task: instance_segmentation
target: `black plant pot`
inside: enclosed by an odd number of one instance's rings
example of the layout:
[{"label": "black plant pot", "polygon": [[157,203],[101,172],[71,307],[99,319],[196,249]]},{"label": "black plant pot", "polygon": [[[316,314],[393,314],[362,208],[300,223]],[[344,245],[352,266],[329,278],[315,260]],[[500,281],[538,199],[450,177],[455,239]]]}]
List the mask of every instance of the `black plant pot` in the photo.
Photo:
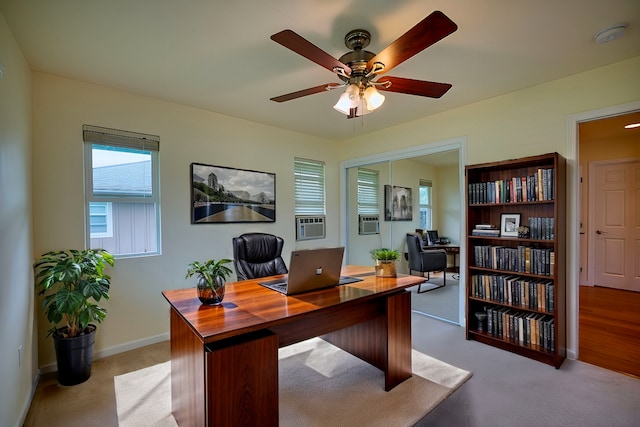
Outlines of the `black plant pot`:
[{"label": "black plant pot", "polygon": [[88,380],[91,374],[91,368],[96,329],[95,325],[89,325],[84,334],[76,337],[70,338],[59,337],[54,334],[53,338],[55,347],[58,371],[58,383],[65,386],[77,385]]}]

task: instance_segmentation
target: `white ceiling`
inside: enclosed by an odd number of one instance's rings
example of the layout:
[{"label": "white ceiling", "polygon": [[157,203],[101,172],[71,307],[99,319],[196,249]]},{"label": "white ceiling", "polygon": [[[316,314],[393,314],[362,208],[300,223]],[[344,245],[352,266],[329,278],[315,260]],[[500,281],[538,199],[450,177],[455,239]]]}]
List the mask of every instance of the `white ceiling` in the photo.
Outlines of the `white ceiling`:
[{"label": "white ceiling", "polygon": [[[640,1],[636,0],[313,0],[108,0],[0,0],[0,9],[32,69],[154,97],[270,125],[337,140],[398,125],[405,122],[640,55]],[[340,82],[334,74],[270,40],[269,36],[288,27],[336,58],[348,51],[342,41],[347,31],[362,27],[373,34],[367,50],[377,53],[435,10],[441,10],[457,24],[459,30],[395,68],[390,75],[449,83],[454,85],[440,100],[386,92],[386,102],[377,112],[351,121],[331,108],[341,93],[333,90],[278,104],[268,98],[327,83]],[[596,44],[593,35],[603,29],[620,22],[627,25],[626,35],[612,43]]]}]

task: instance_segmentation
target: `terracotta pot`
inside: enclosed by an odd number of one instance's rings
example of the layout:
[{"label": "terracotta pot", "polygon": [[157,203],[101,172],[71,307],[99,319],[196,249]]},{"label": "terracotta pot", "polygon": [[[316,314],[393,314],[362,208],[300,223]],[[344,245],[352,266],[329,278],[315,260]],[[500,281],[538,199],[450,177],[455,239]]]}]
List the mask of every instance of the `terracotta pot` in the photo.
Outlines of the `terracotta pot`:
[{"label": "terracotta pot", "polygon": [[377,277],[396,277],[397,270],[396,269],[396,260],[376,260],[375,273]]}]

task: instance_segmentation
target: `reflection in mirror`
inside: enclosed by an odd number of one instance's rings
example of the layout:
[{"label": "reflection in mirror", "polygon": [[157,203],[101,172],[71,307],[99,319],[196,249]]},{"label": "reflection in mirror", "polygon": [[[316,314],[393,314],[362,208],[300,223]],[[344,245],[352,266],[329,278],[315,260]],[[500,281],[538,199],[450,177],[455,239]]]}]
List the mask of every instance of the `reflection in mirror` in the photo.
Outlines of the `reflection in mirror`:
[{"label": "reflection in mirror", "polygon": [[[369,253],[374,248],[385,247],[398,250],[403,254],[406,250],[406,233],[418,230],[438,230],[440,237],[447,237],[452,244],[459,245],[460,235],[461,201],[458,156],[458,150],[352,167],[347,170],[348,184],[348,221],[347,228],[348,232],[346,260],[351,265],[374,265]],[[398,263],[398,272],[408,273],[407,263],[403,255]],[[375,221],[376,214],[378,219],[377,225]]]},{"label": "reflection in mirror", "polygon": [[348,216],[348,244],[346,257],[350,265],[374,265],[369,252],[373,249],[384,247],[390,247],[392,243],[389,224],[385,222],[382,208],[384,201],[383,189],[385,184],[390,183],[390,168],[391,162],[386,161],[378,163],[349,168],[347,172],[348,180]]},{"label": "reflection in mirror", "polygon": [[[397,265],[398,273],[408,274],[408,264],[404,257],[406,249],[406,234],[417,230],[430,231],[437,230],[439,239],[447,238],[453,246],[460,246],[462,209],[465,191],[461,188],[461,166],[459,162],[459,149],[417,156],[409,158],[356,166],[347,169],[347,232],[345,261],[349,264],[370,266],[375,265],[369,253],[372,249],[384,247],[398,250],[402,254]],[[458,324],[460,320],[460,303],[463,299],[457,277],[448,272],[447,285],[431,292],[420,294],[412,290],[412,310],[421,313]],[[460,266],[461,255],[448,254],[449,268],[454,266],[454,255],[456,267]],[[431,274],[432,282],[443,280],[442,273]],[[377,214],[378,220],[377,225],[373,220]]]}]

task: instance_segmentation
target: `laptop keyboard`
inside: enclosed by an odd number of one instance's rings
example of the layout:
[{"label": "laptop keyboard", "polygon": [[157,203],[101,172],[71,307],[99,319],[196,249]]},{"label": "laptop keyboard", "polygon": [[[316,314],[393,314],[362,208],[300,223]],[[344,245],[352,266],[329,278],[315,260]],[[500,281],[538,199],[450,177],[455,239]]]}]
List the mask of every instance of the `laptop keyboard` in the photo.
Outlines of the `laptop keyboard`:
[{"label": "laptop keyboard", "polygon": [[347,284],[358,282],[363,280],[363,279],[355,277],[349,276],[341,276],[339,280],[339,281],[338,285],[342,285]]},{"label": "laptop keyboard", "polygon": [[[287,281],[282,279],[268,281],[262,282],[258,282],[262,285],[267,287],[281,292],[286,294],[287,285]],[[342,285],[347,284],[358,282],[364,280],[358,277],[348,276],[341,276],[338,285]]]}]

